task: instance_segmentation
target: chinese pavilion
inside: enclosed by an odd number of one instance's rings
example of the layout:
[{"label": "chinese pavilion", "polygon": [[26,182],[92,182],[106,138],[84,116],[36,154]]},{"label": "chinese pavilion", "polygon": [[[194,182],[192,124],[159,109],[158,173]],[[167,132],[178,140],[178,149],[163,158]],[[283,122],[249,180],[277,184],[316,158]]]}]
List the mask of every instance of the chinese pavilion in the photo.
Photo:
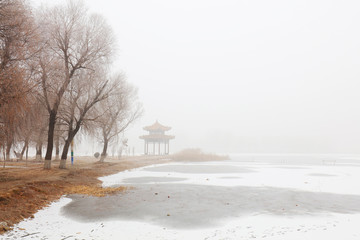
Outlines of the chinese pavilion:
[{"label": "chinese pavilion", "polygon": [[[155,123],[150,126],[147,126],[143,128],[144,130],[149,131],[149,134],[147,135],[140,136],[141,139],[144,139],[144,154],[147,155],[151,154],[155,155],[156,153],[156,144],[158,144],[158,155],[161,155],[161,143],[164,143],[164,149],[163,154],[167,155],[168,153],[169,155],[169,140],[174,138],[174,136],[166,135],[165,136],[165,131],[167,131],[171,129],[171,127],[164,126],[162,125],[157,121]],[[153,150],[151,153],[149,150],[149,143],[153,145]]]}]

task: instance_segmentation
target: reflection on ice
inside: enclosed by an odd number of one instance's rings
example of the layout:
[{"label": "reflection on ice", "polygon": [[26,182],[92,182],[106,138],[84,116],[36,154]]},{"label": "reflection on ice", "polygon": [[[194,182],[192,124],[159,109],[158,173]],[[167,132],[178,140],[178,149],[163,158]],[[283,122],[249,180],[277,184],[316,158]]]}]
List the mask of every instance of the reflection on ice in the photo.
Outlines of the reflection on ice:
[{"label": "reflection on ice", "polygon": [[226,187],[184,184],[161,184],[150,187],[146,185],[134,185],[134,189],[126,193],[104,198],[72,196],[73,201],[65,206],[62,211],[67,217],[84,222],[116,220],[146,221],[151,223],[173,228],[191,228],[215,226],[230,218],[244,217],[255,214],[282,215],[308,215],[340,213],[360,213],[360,196],[339,194],[307,192],[281,188],[269,187]]}]

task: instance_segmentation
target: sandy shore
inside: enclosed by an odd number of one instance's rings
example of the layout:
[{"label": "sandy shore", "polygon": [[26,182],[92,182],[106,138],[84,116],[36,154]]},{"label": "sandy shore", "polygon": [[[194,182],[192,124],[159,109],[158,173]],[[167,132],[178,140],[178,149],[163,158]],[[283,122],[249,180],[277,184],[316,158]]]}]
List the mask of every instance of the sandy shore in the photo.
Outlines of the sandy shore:
[{"label": "sandy shore", "polygon": [[59,162],[54,161],[51,170],[43,170],[43,163],[31,161],[27,163],[23,162],[8,162],[6,168],[0,168],[0,233],[7,231],[15,224],[27,218],[31,218],[39,210],[66,194],[81,193],[92,195],[101,195],[103,191],[99,177],[108,175],[130,169],[158,163],[164,163],[169,161],[168,156],[143,156],[139,157],[124,157],[120,160],[116,158],[108,158],[105,163],[98,163],[96,158],[90,157],[76,157],[73,167],[68,160],[67,169],[63,170],[58,169]]}]

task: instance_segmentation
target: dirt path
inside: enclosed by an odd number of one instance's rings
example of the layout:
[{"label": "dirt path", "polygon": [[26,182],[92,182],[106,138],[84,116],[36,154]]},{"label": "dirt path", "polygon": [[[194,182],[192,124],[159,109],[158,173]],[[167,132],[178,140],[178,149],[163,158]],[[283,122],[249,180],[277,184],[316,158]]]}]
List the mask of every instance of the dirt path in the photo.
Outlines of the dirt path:
[{"label": "dirt path", "polygon": [[[148,157],[150,156],[142,157],[127,157],[120,160],[113,158],[106,159],[106,163],[98,163],[96,159],[91,157],[83,157],[77,158],[73,167],[68,163],[67,169],[63,170],[58,169],[59,163],[54,161],[51,170],[43,170],[43,164],[29,161],[27,165],[23,162],[19,163],[18,162],[8,163],[9,167],[5,168],[0,167],[0,234],[10,229],[12,225],[16,224],[26,218],[32,217],[38,210],[46,206],[53,201],[60,198],[63,194],[76,193],[87,194],[100,196],[107,193],[111,193],[114,191],[101,188],[101,182],[98,177],[105,176],[129,169],[135,168],[158,163],[163,163],[171,161],[168,157],[160,156]],[[121,187],[115,190],[117,191],[123,190]]]}]

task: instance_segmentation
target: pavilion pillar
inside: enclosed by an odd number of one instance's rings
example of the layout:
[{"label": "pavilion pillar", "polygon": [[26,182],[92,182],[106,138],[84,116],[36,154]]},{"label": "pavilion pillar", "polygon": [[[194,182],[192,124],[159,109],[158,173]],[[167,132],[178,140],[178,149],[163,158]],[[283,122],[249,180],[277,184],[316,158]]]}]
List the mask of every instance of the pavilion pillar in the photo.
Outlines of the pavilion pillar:
[{"label": "pavilion pillar", "polygon": [[155,141],[153,141],[153,155],[155,155]]},{"label": "pavilion pillar", "polygon": [[167,141],[167,145],[168,149],[167,150],[167,154],[169,154],[169,141]]},{"label": "pavilion pillar", "polygon": [[167,145],[166,147],[167,142],[165,140],[164,142],[164,153],[166,156],[167,152]]},{"label": "pavilion pillar", "polygon": [[144,140],[144,153],[146,156],[146,140]]}]

